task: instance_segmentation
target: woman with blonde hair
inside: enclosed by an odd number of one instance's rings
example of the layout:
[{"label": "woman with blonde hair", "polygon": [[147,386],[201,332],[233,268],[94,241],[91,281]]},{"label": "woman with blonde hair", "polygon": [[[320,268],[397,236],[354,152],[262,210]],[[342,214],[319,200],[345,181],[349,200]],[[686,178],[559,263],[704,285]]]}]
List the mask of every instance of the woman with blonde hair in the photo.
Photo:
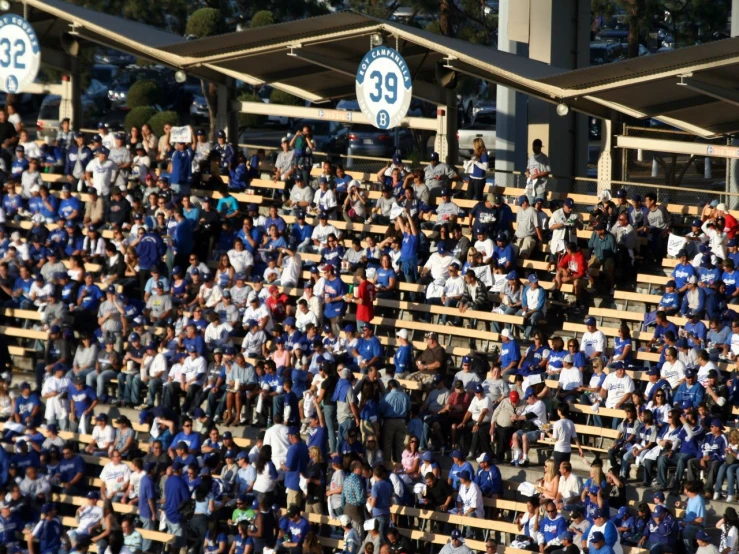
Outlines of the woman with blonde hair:
[{"label": "woman with blonde hair", "polygon": [[[593,462],[590,468],[590,477],[584,482],[581,497],[583,504],[588,495],[588,491],[591,486],[595,486],[604,489],[608,488],[607,480],[603,470],[602,464]],[[607,495],[606,491],[603,495]]]},{"label": "woman with blonde hair", "polygon": [[543,505],[550,501],[555,500],[557,494],[559,483],[559,475],[558,468],[556,467],[554,459],[550,458],[546,460],[544,467],[544,476],[536,482],[536,486],[537,492],[540,496],[540,504]]},{"label": "woman with blonde hair", "polygon": [[469,179],[466,194],[466,199],[473,199],[477,201],[482,201],[489,161],[486,146],[484,142],[481,138],[475,138],[473,142],[473,155],[468,165]]}]

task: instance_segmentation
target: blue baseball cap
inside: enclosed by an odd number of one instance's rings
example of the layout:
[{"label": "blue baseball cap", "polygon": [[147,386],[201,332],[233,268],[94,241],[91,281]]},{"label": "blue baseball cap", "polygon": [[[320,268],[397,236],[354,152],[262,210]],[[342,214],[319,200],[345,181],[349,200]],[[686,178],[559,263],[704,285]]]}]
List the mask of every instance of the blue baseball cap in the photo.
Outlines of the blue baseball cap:
[{"label": "blue baseball cap", "polygon": [[594,326],[596,325],[596,321],[594,317],[590,316],[591,317],[587,317],[584,321],[584,324],[587,326]]},{"label": "blue baseball cap", "polygon": [[665,500],[665,496],[664,492],[660,491],[658,491],[653,494],[653,499],[660,500],[658,501],[664,502]]},{"label": "blue baseball cap", "polygon": [[695,536],[696,540],[705,541],[703,542],[708,542],[710,541],[710,537],[706,531],[702,529],[699,529],[696,534]]},{"label": "blue baseball cap", "polygon": [[225,138],[226,136],[224,131],[219,129],[219,130],[216,131],[216,138]]},{"label": "blue baseball cap", "polygon": [[471,363],[472,359],[469,355],[465,355],[462,359],[462,364],[467,364]]},{"label": "blue baseball cap", "polygon": [[591,534],[590,538],[591,542],[596,543],[605,542],[605,538],[602,532],[598,531],[596,531]]},{"label": "blue baseball cap", "polygon": [[652,516],[654,517],[659,516],[665,513],[666,512],[666,508],[665,507],[661,505],[657,505],[652,512]]},{"label": "blue baseball cap", "polygon": [[565,207],[572,208],[574,207],[574,200],[571,198],[566,198],[563,202],[563,204]]},{"label": "blue baseball cap", "polygon": [[440,156],[438,152],[432,152],[432,154],[430,156],[430,160],[433,161],[438,161],[440,160]]},{"label": "blue baseball cap", "polygon": [[518,205],[522,205],[524,203],[528,203],[528,197],[525,195],[520,195],[517,201]]},{"label": "blue baseball cap", "polygon": [[573,541],[573,533],[569,531],[566,531],[562,533],[558,537],[560,541],[568,540],[569,542]]},{"label": "blue baseball cap", "polygon": [[592,512],[591,514],[593,519],[597,519],[598,518],[603,517],[603,513],[601,509],[599,508],[595,508]]}]

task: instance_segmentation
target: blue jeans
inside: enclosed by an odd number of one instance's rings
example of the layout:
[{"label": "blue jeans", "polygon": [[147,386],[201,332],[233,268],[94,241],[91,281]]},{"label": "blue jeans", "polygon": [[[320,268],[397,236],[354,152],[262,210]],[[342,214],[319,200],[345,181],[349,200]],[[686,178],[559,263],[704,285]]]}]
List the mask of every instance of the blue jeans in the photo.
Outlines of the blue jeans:
[{"label": "blue jeans", "polygon": [[676,466],[676,472],[674,482],[679,485],[688,461],[696,456],[689,454],[674,453],[671,457],[664,456],[660,456],[658,460],[658,481],[661,486],[666,487],[668,486],[667,477],[667,468],[673,465]]},{"label": "blue jeans", "polygon": [[329,452],[336,452],[337,445],[336,432],[337,427],[336,416],[336,405],[325,405],[322,407],[328,436],[329,446]]},{"label": "blue jeans", "polygon": [[349,417],[343,421],[338,423],[339,435],[340,440],[346,440],[348,432],[355,427],[355,422],[353,418]]},{"label": "blue jeans", "polygon": [[[414,256],[410,258],[401,260],[400,268],[404,276],[404,280],[408,283],[417,283],[419,278],[418,273],[418,256]],[[410,294],[410,298],[413,302],[417,301],[417,293],[413,292]]]},{"label": "blue jeans", "polygon": [[[491,323],[491,328],[492,332],[499,333],[501,332],[501,324],[495,321]],[[518,309],[507,306],[504,309],[504,315],[515,315]]]},{"label": "blue jeans", "polygon": [[737,481],[737,472],[739,469],[739,461],[730,465],[723,463],[719,468],[716,478],[716,482],[714,488],[714,492],[719,493],[721,492],[723,485],[724,478],[728,477],[727,495],[735,495],[735,484]]}]

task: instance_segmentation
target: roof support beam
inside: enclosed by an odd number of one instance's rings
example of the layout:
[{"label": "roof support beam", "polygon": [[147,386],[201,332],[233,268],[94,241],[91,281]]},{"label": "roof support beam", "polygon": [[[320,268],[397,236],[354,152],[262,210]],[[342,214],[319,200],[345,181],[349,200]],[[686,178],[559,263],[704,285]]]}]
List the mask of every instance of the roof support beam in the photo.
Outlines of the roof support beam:
[{"label": "roof support beam", "polygon": [[716,98],[702,95],[679,100],[671,101],[647,106],[639,109],[649,117],[652,117],[670,113],[685,109],[697,107],[717,102]]},{"label": "roof support beam", "polygon": [[42,63],[60,71],[67,73],[72,72],[72,66],[71,57],[66,54],[60,49],[54,49],[41,45],[41,55]]},{"label": "roof support beam", "polygon": [[[354,80],[357,72],[357,64],[349,61],[339,60],[308,52],[301,48],[292,50],[288,55],[341,74],[350,77]],[[454,91],[446,89],[434,84],[418,80],[414,80],[413,87],[413,96],[436,105],[448,105],[453,97]]]},{"label": "roof support beam", "polygon": [[699,81],[689,77],[684,77],[679,81],[678,86],[683,86],[689,89],[709,97],[737,106],[739,106],[739,91]]}]

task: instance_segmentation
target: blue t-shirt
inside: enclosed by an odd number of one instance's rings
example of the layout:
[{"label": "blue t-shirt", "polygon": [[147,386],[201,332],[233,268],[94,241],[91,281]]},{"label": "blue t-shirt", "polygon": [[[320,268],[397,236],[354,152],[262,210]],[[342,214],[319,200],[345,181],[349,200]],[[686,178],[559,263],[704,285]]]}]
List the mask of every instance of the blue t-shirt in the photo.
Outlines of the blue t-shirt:
[{"label": "blue t-shirt", "polygon": [[371,497],[376,499],[372,511],[372,516],[375,517],[385,515],[389,515],[390,511],[390,504],[393,493],[393,487],[387,480],[381,480],[374,483],[371,490]]},{"label": "blue t-shirt", "polygon": [[147,474],[141,478],[139,488],[139,499],[138,504],[140,517],[145,520],[150,520],[152,515],[148,502],[150,498],[156,502],[156,495],[154,483],[151,477]]},{"label": "blue t-shirt", "polygon": [[164,496],[165,500],[163,508],[168,521],[175,524],[180,523],[183,518],[179,510],[180,505],[186,500],[190,498],[190,492],[183,478],[176,475],[171,475],[165,480],[164,491]]},{"label": "blue t-shirt", "polygon": [[188,446],[188,450],[190,453],[199,451],[201,444],[200,436],[198,433],[192,432],[188,435],[183,431],[180,431],[174,438],[172,442],[175,446],[181,441],[185,442]]},{"label": "blue t-shirt", "polygon": [[306,536],[311,529],[310,525],[305,518],[301,517],[299,521],[297,522],[290,520],[287,525],[287,534],[289,538],[289,542],[293,542],[300,546],[303,542]]},{"label": "blue t-shirt", "polygon": [[304,474],[306,470],[309,458],[308,447],[304,442],[301,441],[291,445],[288,449],[286,457],[285,466],[289,469],[285,473],[284,482],[286,490],[300,491],[299,484],[300,474]]},{"label": "blue t-shirt", "polygon": [[[485,170],[484,170],[476,165],[474,165],[471,175],[472,178],[485,178],[486,174]],[[487,153],[483,153],[478,161],[481,163],[487,163],[489,160]]]},{"label": "blue t-shirt", "polygon": [[691,522],[698,518],[703,518],[704,522],[706,515],[704,499],[699,495],[694,496],[696,497],[688,498],[686,510],[684,516],[685,522]]},{"label": "blue t-shirt", "polygon": [[411,233],[403,233],[401,248],[401,252],[400,259],[405,261],[414,260],[417,256],[419,240],[418,236]]},{"label": "blue t-shirt", "polygon": [[413,352],[411,344],[397,347],[396,351],[393,358],[396,373],[400,374],[411,370],[411,365],[413,358]]},{"label": "blue t-shirt", "polygon": [[[334,279],[325,281],[324,288],[324,294],[332,298],[342,296],[346,293],[346,286],[343,282],[340,277],[336,276]],[[325,302],[324,313],[325,318],[333,318],[342,315],[346,308],[346,304],[343,299],[337,301],[329,302]]]},{"label": "blue t-shirt", "polygon": [[77,455],[73,455],[71,459],[64,458],[60,461],[57,469],[58,471],[60,482],[65,483],[71,482],[74,477],[80,473],[85,474],[85,463],[81,456]]}]

